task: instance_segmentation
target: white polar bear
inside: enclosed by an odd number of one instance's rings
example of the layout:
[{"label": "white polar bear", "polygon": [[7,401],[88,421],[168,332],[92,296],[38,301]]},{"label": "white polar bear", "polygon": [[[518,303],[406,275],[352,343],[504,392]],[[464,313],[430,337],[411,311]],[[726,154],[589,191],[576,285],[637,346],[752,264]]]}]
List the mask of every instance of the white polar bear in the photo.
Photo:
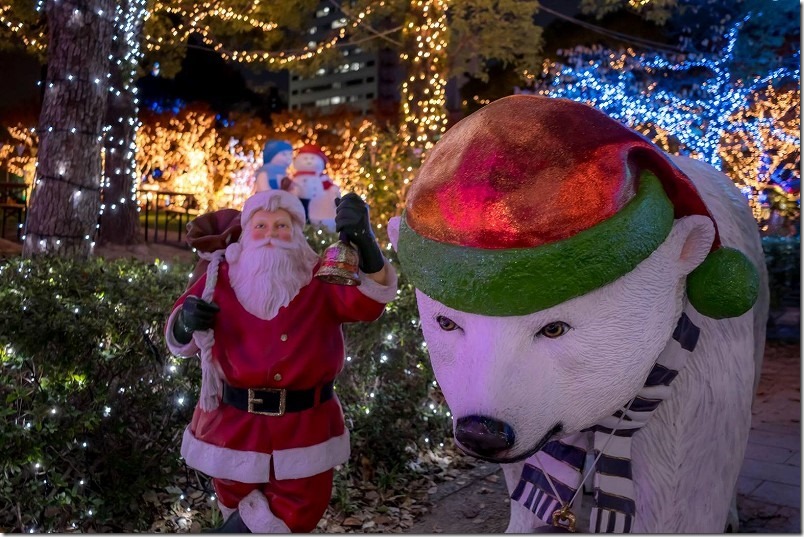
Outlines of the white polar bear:
[{"label": "white polar bear", "polygon": [[[409,192],[405,213],[389,222],[388,230],[402,266],[415,285],[423,332],[437,379],[453,415],[456,443],[470,454],[502,464],[512,502],[509,532],[527,532],[548,524],[555,512],[564,526],[582,476],[585,450],[600,459],[592,477],[596,499],[589,531],[612,532],[722,532],[728,522],[736,529],[735,488],[750,430],[751,404],[763,353],[768,304],[767,277],[757,227],[742,195],[728,178],[705,163],[679,156],[670,159],[646,140],[586,105],[560,99],[516,95],[495,102],[454,126],[433,149]],[[649,198],[669,200],[650,206]]]}]

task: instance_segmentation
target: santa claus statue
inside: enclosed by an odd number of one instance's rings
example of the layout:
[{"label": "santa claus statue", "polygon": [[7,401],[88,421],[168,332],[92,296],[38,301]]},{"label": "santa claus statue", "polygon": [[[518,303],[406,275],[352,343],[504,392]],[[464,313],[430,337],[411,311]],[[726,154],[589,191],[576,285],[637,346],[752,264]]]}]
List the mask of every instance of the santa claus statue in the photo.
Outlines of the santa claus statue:
[{"label": "santa claus statue", "polygon": [[330,500],[334,467],[349,460],[349,435],[333,384],[344,365],[344,345],[341,323],[376,320],[387,303],[395,297],[397,284],[395,271],[383,256],[370,228],[367,205],[357,196],[349,193],[340,201],[335,219],[338,230],[346,234],[359,251],[361,286],[330,285],[312,276],[321,262],[302,234],[305,215],[299,198],[283,190],[269,190],[252,195],[245,203],[240,219],[243,231],[238,241],[213,254],[205,274],[178,299],[167,322],[166,337],[170,350],[181,357],[201,356],[202,384],[199,401],[183,439],[181,453],[188,465],[210,475],[225,521],[220,532],[310,532],[316,527]]},{"label": "santa claus statue", "polygon": [[288,190],[299,198],[303,204],[308,222],[326,227],[331,231],[335,229],[335,199],[340,197],[340,190],[324,172],[328,160],[326,156],[318,146],[313,144],[307,144],[300,148],[293,160],[293,166],[294,170]]},{"label": "santa claus statue", "polygon": [[263,164],[255,173],[254,193],[271,189],[276,190],[280,189],[282,184],[282,180],[288,176],[288,169],[292,162],[293,158],[293,150],[292,146],[289,142],[282,140],[270,140],[264,145],[263,154]]}]

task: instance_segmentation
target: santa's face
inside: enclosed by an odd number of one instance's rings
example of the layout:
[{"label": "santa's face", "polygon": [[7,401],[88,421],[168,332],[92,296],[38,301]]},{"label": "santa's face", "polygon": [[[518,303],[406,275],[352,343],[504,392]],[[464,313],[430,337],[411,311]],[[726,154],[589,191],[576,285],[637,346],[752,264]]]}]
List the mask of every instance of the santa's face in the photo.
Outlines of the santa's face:
[{"label": "santa's face", "polygon": [[226,252],[226,258],[229,265],[229,278],[238,300],[246,310],[259,318],[267,320],[276,316],[280,308],[287,305],[312,278],[312,269],[318,260],[318,256],[307,243],[298,223],[293,223],[289,214],[284,208],[271,211],[262,209],[256,211],[244,225],[244,230],[239,242],[229,245]]},{"label": "santa's face", "polygon": [[312,153],[299,153],[293,161],[294,168],[299,171],[318,173],[322,173],[324,169],[324,162],[322,158]]},{"label": "santa's face", "polygon": [[[266,238],[277,239],[288,243],[291,240],[292,230],[292,220],[290,215],[285,209],[278,209],[274,211],[269,211],[261,209],[254,213],[247,225],[247,232],[252,241],[261,241]],[[266,246],[273,247],[270,244]]]}]

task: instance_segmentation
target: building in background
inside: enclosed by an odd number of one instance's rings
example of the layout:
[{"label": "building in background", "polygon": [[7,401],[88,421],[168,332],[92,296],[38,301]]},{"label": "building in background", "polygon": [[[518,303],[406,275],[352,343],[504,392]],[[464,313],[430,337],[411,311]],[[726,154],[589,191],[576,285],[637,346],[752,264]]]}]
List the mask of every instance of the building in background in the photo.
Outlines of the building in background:
[{"label": "building in background", "polygon": [[[349,107],[362,115],[374,115],[381,120],[395,119],[400,99],[399,88],[402,79],[397,51],[386,48],[375,51],[367,51],[356,45],[339,47],[342,61],[336,65],[320,69],[312,76],[304,77],[291,71],[289,84],[288,105],[291,111],[306,111],[326,114],[337,108]],[[333,6],[322,3],[319,7],[308,31],[311,46],[332,35],[333,30],[346,26],[348,20]]]}]

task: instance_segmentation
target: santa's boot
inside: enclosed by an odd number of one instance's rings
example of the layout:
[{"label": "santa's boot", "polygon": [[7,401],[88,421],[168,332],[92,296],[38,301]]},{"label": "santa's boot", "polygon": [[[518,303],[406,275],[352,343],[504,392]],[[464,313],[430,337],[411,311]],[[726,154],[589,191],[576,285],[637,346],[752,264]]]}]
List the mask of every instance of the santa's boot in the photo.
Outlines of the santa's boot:
[{"label": "santa's boot", "polygon": [[279,518],[273,514],[269,506],[267,498],[260,491],[255,489],[240,501],[238,507],[239,515],[248,530],[253,533],[291,533],[289,527]]},{"label": "santa's boot", "polygon": [[240,515],[239,511],[235,510],[220,527],[214,529],[201,531],[203,533],[252,533],[243,521]]}]

